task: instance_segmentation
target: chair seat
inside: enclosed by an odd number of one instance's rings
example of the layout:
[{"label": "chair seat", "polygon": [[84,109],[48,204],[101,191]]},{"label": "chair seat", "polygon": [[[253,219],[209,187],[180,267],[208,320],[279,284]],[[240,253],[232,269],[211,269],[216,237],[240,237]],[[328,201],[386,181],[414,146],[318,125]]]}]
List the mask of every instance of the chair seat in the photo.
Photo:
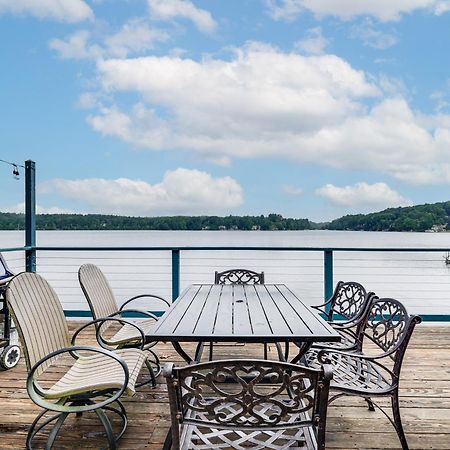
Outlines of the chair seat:
[{"label": "chair seat", "polygon": [[[355,338],[345,333],[338,333],[341,335],[341,341],[339,342],[323,342],[316,344],[315,343],[312,347],[317,349],[328,348],[338,349],[340,350],[349,349],[355,347],[356,343],[355,342]],[[335,330],[337,331],[339,332],[339,330]]]},{"label": "chair seat", "polygon": [[[388,392],[392,390],[393,382],[391,374],[385,369],[377,364],[360,357],[356,354],[351,356],[334,353],[330,353],[333,370],[333,378],[330,384],[330,389],[338,389],[344,391],[357,391],[362,394],[374,395]],[[317,354],[321,350],[312,348],[305,356],[308,367],[319,368],[322,367],[317,358]]]},{"label": "chair seat", "polygon": [[[189,450],[232,449],[239,450],[270,449],[274,450],[291,449],[317,449],[313,431],[309,426],[296,426],[289,429],[289,425],[302,420],[309,420],[306,413],[303,412],[291,415],[289,422],[286,422],[287,427],[279,430],[249,429],[221,429],[198,425],[190,425],[185,428],[181,440],[181,450]],[[277,407],[272,403],[259,403],[258,415],[269,421],[271,410]],[[239,413],[240,406],[235,403],[221,404],[220,413],[228,415]],[[189,418],[202,421],[210,419],[205,412],[196,412]],[[214,402],[214,398],[207,398],[208,402]]]},{"label": "chair seat", "polygon": [[[66,374],[49,389],[45,393],[45,399],[60,398],[82,393],[114,388],[121,388],[124,381],[124,373],[123,369],[117,361],[103,354],[95,354],[91,356],[80,356]],[[137,349],[123,349],[114,352],[124,360],[128,367],[129,373],[129,379],[126,391],[129,396],[135,395],[135,386],[137,378],[146,358],[145,353]]]},{"label": "chair seat", "polygon": [[[112,345],[129,344],[133,341],[141,341],[141,335],[137,329],[131,325],[125,323],[121,328],[112,338],[108,338],[108,343]],[[152,332],[156,322],[154,319],[150,318],[148,319],[140,320],[135,322],[137,326],[141,329],[146,337],[150,336],[151,337],[153,333]]]}]

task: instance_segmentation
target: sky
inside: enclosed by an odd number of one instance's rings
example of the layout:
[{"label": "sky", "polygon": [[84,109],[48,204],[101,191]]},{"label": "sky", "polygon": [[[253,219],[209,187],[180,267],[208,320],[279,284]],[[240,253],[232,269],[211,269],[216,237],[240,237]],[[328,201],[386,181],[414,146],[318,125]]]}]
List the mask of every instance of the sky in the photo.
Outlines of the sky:
[{"label": "sky", "polygon": [[[346,214],[365,213],[389,208],[450,200],[450,0],[0,0],[0,159],[20,164],[29,159],[36,161],[38,213],[97,213],[139,216],[176,215],[255,215],[276,213],[323,222]],[[0,211],[23,212],[24,184],[23,168],[19,166],[19,180],[13,179],[11,166],[0,162]]]}]

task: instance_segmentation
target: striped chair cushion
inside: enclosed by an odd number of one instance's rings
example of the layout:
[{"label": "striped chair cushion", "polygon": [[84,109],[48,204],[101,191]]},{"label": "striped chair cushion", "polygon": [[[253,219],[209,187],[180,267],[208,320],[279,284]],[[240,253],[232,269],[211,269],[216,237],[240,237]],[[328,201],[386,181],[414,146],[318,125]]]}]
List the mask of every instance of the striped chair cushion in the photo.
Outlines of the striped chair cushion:
[{"label": "striped chair cushion", "polygon": [[[105,355],[97,353],[87,356],[81,356],[62,378],[53,385],[50,389],[46,391],[44,397],[49,399],[66,397],[72,395],[99,390],[115,388],[119,388],[123,385],[124,379],[124,373],[122,368],[117,361]],[[126,391],[129,396],[134,395],[137,378],[146,358],[145,353],[137,349],[124,349],[115,351],[115,354],[123,358],[129,369],[129,379]]]},{"label": "striped chair cushion", "polygon": [[[6,300],[19,333],[23,348],[28,370],[38,361],[52,352],[70,345],[70,338],[66,319],[57,295],[47,281],[39,275],[34,273],[21,273],[13,278],[8,285],[6,292]],[[54,362],[52,358],[40,366],[36,374],[38,375]]]},{"label": "striped chair cushion", "polygon": [[[94,319],[107,317],[117,312],[118,308],[114,295],[108,281],[101,270],[96,266],[92,264],[84,264],[79,268],[78,275],[79,281],[90,307]],[[106,322],[102,327],[103,331],[110,326],[112,322]]]},{"label": "striped chair cushion", "polygon": [[[137,329],[131,325],[126,324],[111,338],[107,339],[108,343],[112,345],[118,345],[126,343],[130,343],[130,341],[136,341],[138,345],[141,340],[141,335]],[[153,329],[156,323],[154,319],[149,318],[135,322],[138,327],[141,328],[145,336],[153,336]]]}]

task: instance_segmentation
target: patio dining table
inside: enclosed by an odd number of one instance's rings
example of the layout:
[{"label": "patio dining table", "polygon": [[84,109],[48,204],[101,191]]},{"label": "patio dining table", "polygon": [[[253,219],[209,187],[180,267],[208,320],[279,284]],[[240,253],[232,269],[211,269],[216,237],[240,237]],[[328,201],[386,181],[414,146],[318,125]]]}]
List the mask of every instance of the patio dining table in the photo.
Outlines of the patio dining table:
[{"label": "patio dining table", "polygon": [[[159,320],[154,329],[155,340],[171,342],[175,349],[187,363],[197,362],[200,360],[204,344],[210,342],[273,343],[284,343],[286,348],[284,354],[279,353],[280,359],[287,360],[289,355],[289,343],[295,343],[299,350],[291,361],[296,363],[314,342],[340,342],[340,335],[310,307],[301,301],[293,291],[283,284],[228,285],[208,284],[193,284],[184,291]],[[194,356],[190,356],[181,345],[186,342],[197,342],[197,347]]]}]

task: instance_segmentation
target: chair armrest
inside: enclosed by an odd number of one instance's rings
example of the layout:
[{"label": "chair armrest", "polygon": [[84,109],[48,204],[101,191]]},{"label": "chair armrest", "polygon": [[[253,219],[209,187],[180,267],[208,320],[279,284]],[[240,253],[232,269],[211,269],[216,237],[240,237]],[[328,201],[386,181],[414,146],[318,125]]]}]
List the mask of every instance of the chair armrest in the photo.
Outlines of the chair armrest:
[{"label": "chair armrest", "polygon": [[375,362],[375,360],[381,359],[390,355],[388,353],[384,353],[376,355],[366,355],[360,352],[341,350],[329,348],[324,348],[319,351],[317,355],[318,360],[323,364],[330,360],[324,355],[328,354],[332,354],[350,357],[368,361]]},{"label": "chair armrest", "polygon": [[[92,346],[80,345],[74,345],[72,346],[63,348],[55,351],[47,355],[36,363],[31,369],[28,375],[26,384],[28,393],[33,402],[46,409],[59,412],[83,412],[101,408],[117,400],[125,392],[129,379],[129,371],[125,360],[113,352],[102,348]],[[37,369],[44,363],[50,359],[65,353],[69,353],[73,358],[77,359],[81,356],[76,352],[83,351],[99,353],[111,358],[117,362],[121,367],[124,373],[124,380],[122,385],[118,391],[113,395],[100,402],[86,405],[68,406],[58,402],[54,403],[45,399],[46,391],[39,385],[34,376]]]},{"label": "chair armrest", "polygon": [[311,308],[315,308],[314,309],[322,311],[322,309],[328,305],[329,304],[330,304],[332,299],[330,297],[330,299],[325,302],[325,303],[317,305],[311,305]]},{"label": "chair armrest", "polygon": [[137,329],[141,336],[141,343],[139,349],[143,350],[145,343],[145,335],[142,329],[136,324],[130,321],[120,318],[106,317],[108,318],[101,318],[93,320],[83,325],[83,326],[76,330],[72,338],[71,344],[74,345],[77,337],[80,333],[82,331],[90,326],[95,325],[96,327],[96,336],[97,342],[103,349],[110,350],[114,350],[114,348],[108,347],[105,340],[100,333],[102,324],[108,321],[114,321],[119,323],[123,325],[127,324]]},{"label": "chair armrest", "polygon": [[153,319],[157,321],[158,319],[158,317],[152,313],[149,312],[144,310],[138,309],[126,309],[124,310],[120,310],[113,314],[107,317],[114,317],[118,315],[121,315],[125,313],[132,312],[141,314],[145,316]]},{"label": "chair armrest", "polygon": [[164,303],[169,307],[171,306],[169,302],[165,299],[159,296],[151,294],[143,294],[141,295],[135,296],[129,299],[123,303],[119,310],[120,311],[122,311],[125,306],[131,302],[137,299],[147,297],[156,299],[163,302]]}]

